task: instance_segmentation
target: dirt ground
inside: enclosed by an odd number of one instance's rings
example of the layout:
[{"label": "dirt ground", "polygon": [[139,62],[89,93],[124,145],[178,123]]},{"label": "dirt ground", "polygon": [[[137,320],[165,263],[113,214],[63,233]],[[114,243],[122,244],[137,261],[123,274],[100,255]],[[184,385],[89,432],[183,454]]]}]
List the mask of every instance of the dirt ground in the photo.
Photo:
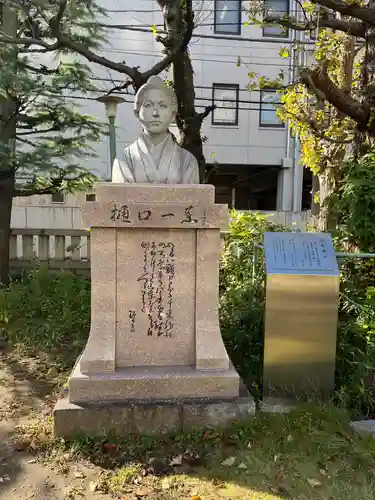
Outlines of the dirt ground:
[{"label": "dirt ground", "polygon": [[19,362],[5,363],[5,354],[0,354],[0,498],[6,500],[53,500],[85,498],[89,500],[104,500],[114,497],[93,491],[101,471],[91,464],[81,462],[77,465],[73,463],[63,470],[55,470],[44,463],[22,443],[10,437],[9,433],[18,426],[32,422],[34,416],[38,413],[50,414],[54,399],[50,396],[52,387],[35,379],[30,376],[29,365],[26,370]]}]

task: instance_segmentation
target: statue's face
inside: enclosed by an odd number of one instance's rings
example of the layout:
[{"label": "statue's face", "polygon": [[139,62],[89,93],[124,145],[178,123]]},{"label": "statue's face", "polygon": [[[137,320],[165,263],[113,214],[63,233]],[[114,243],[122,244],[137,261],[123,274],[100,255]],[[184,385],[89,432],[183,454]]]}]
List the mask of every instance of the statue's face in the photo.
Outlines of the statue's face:
[{"label": "statue's face", "polygon": [[143,126],[151,135],[155,134],[156,135],[166,132],[174,117],[174,115],[170,101],[167,96],[162,90],[154,89],[150,89],[145,94],[143,102],[139,112],[139,120]]}]

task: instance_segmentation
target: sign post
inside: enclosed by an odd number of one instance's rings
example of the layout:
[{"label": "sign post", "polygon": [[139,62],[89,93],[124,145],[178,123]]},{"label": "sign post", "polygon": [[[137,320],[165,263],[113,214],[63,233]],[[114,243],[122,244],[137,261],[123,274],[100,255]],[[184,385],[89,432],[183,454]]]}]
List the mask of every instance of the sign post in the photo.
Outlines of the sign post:
[{"label": "sign post", "polygon": [[299,233],[275,232],[264,234],[264,246],[266,262],[266,290],[265,335],[263,378],[263,395],[287,394],[292,395],[311,393],[327,396],[334,388],[339,287],[340,277],[331,236],[325,233]]}]

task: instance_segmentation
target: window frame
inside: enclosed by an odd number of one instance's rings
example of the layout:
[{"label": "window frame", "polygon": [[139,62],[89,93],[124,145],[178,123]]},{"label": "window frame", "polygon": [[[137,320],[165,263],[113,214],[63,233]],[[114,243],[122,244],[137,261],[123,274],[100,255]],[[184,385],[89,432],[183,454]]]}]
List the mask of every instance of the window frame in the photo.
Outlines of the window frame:
[{"label": "window frame", "polygon": [[[263,101],[263,95],[268,93],[272,93],[276,94],[277,89],[271,88],[266,88],[261,90],[260,94],[260,98],[259,119],[259,128],[270,128],[285,129],[285,123],[284,123],[280,120],[280,124],[270,124],[262,123],[262,105],[266,104],[268,104]],[[276,110],[275,108],[275,112],[276,114]]]},{"label": "window frame", "polygon": [[86,193],[85,196],[85,201],[88,202],[95,202],[96,200],[96,194],[94,193]]},{"label": "window frame", "polygon": [[212,105],[216,105],[215,98],[215,89],[224,90],[228,89],[236,92],[236,99],[235,104],[236,102],[235,115],[235,122],[215,121],[215,108],[212,112],[211,117],[211,126],[238,127],[239,123],[239,84],[219,83],[212,83]]},{"label": "window frame", "polygon": [[[64,204],[66,200],[65,194],[63,193],[53,193],[51,196],[51,203],[54,204]],[[60,195],[64,198],[63,199],[62,201],[54,201],[53,199],[54,195]]]},{"label": "window frame", "polygon": [[[220,24],[218,27],[217,25],[217,21],[216,17],[219,12],[217,8],[218,2],[220,0],[214,0],[214,34],[218,34],[232,36],[237,36],[241,35],[242,27],[241,20],[242,22],[242,2],[241,0],[237,0],[238,10],[238,14],[237,27],[236,31],[232,31],[230,32],[220,29]],[[231,0],[231,2],[235,3],[235,1]]]},{"label": "window frame", "polygon": [[[266,26],[268,27],[263,26],[262,29],[262,37],[265,38],[287,39],[290,37],[290,29],[288,28],[284,28],[284,29],[285,34],[282,33],[278,34],[267,34],[265,33],[265,29],[270,26]],[[287,9],[284,14],[290,16],[290,1],[288,0],[282,0],[286,3]],[[280,28],[283,28],[281,25]]]}]

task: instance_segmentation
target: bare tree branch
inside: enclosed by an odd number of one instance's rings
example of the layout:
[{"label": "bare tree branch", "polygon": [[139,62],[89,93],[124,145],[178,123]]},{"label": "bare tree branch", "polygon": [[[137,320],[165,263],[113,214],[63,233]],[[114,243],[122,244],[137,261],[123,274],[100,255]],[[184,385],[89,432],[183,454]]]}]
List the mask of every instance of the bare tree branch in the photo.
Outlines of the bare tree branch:
[{"label": "bare tree branch", "polygon": [[300,76],[300,81],[310,90],[317,95],[318,99],[322,97],[343,113],[348,116],[367,129],[370,129],[369,123],[370,113],[368,107],[352,97],[346,92],[342,90],[336,85],[331,80],[325,71],[318,67],[312,70],[302,70]]},{"label": "bare tree branch", "polygon": [[375,27],[375,8],[369,8],[368,5],[360,6],[356,3],[347,3],[341,0],[312,0],[312,3],[320,5],[337,12],[341,13],[341,14],[359,19],[365,22],[371,26]]},{"label": "bare tree branch", "polygon": [[[339,19],[324,17],[319,18],[319,27],[328,28],[345,32],[361,38],[365,38],[365,30],[364,26],[361,22],[353,21],[346,21]],[[263,20],[266,23],[278,24],[287,28],[296,30],[297,31],[310,31],[315,29],[318,27],[318,23],[316,19],[308,20],[302,23],[291,17],[284,17],[269,15]]]},{"label": "bare tree branch", "polygon": [[58,12],[55,18],[51,22],[51,26],[53,22],[55,24],[58,29],[63,19],[63,18],[67,4],[67,0],[60,0],[60,4]]},{"label": "bare tree branch", "polygon": [[320,139],[324,140],[333,144],[353,144],[353,138],[347,139],[335,139],[327,135],[326,131],[322,130],[316,121],[308,116],[297,115],[289,111],[286,111],[286,114],[292,117],[297,121],[306,123],[312,130],[315,136],[320,138]]},{"label": "bare tree branch", "polygon": [[202,122],[203,122],[204,119],[209,116],[210,113],[214,111],[217,107],[215,104],[213,105],[207,106],[204,111],[198,114],[198,115]]},{"label": "bare tree branch", "polygon": [[[59,47],[58,41],[52,44],[49,44],[43,41],[36,38],[28,37],[20,37],[0,36],[0,43],[16,45],[23,45],[28,47],[34,45],[42,47],[48,51],[52,51],[57,50]],[[0,34],[5,35],[1,31]]]}]

